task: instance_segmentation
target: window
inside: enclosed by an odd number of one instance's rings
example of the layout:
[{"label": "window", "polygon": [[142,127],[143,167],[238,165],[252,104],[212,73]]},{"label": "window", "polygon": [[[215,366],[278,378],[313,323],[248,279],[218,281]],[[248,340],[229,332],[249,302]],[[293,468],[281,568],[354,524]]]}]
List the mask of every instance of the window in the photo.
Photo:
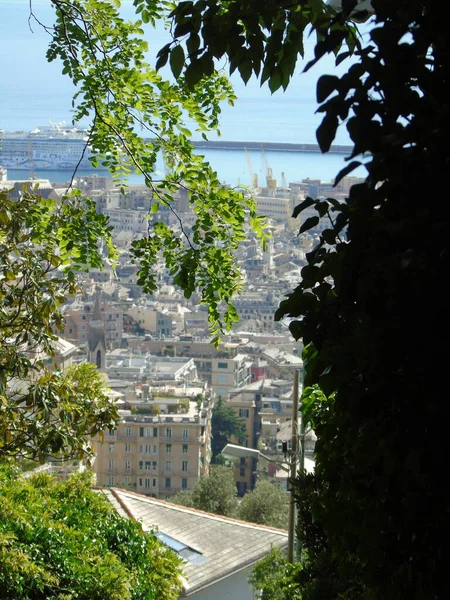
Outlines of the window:
[{"label": "window", "polygon": [[152,468],[153,470],[157,470],[157,463],[158,462],[154,461],[152,463]]},{"label": "window", "polygon": [[188,452],[188,446],[187,444],[183,444],[182,447],[182,452],[183,454],[187,454]]},{"label": "window", "polygon": [[114,459],[109,459],[109,469],[113,469],[114,467]]},{"label": "window", "polygon": [[218,375],[217,380],[218,383],[228,383],[228,375]]},{"label": "window", "polygon": [[244,418],[248,418],[249,416],[249,410],[247,409],[239,409],[239,417]]},{"label": "window", "polygon": [[151,452],[151,446],[150,444],[146,444],[145,447],[145,452],[146,454],[150,454]]},{"label": "window", "polygon": [[183,472],[187,472],[188,468],[188,461],[182,461],[182,470]]},{"label": "window", "polygon": [[140,487],[143,487],[143,479],[141,478],[140,477],[138,483]]},{"label": "window", "polygon": [[139,469],[143,469],[144,465],[144,461],[140,460],[138,464],[139,465]]},{"label": "window", "polygon": [[165,488],[167,489],[171,487],[171,478],[169,477],[167,478],[165,478]]},{"label": "window", "polygon": [[146,488],[150,488],[150,478],[145,478],[144,481],[144,487]]},{"label": "window", "polygon": [[150,470],[151,468],[151,461],[145,461],[145,470]]},{"label": "window", "polygon": [[166,460],[165,463],[165,470],[167,471],[171,471],[171,460]]},{"label": "window", "polygon": [[130,470],[131,468],[131,461],[127,459],[125,461],[125,470]]},{"label": "window", "polygon": [[166,444],[166,453],[171,453],[172,445],[173,444]]},{"label": "window", "polygon": [[124,450],[126,453],[131,452],[131,444],[129,443],[125,443],[124,446]]},{"label": "window", "polygon": [[189,430],[187,429],[183,429],[182,432],[182,438],[184,439],[188,439],[189,435]]},{"label": "window", "polygon": [[218,362],[218,368],[221,369],[227,369],[228,367],[228,363],[224,362]]},{"label": "window", "polygon": [[157,446],[155,445],[153,445],[153,454],[157,454]]},{"label": "window", "polygon": [[114,486],[114,477],[110,475],[109,477],[108,475],[108,486],[110,487]]},{"label": "window", "polygon": [[240,464],[241,466],[245,466],[246,462],[246,458],[245,457],[241,457],[240,460]]},{"label": "window", "polygon": [[158,437],[158,430],[157,428],[153,428],[153,437]]},{"label": "window", "polygon": [[139,435],[140,437],[144,437],[144,427],[139,427]]},{"label": "window", "polygon": [[127,487],[128,486],[131,484],[131,477],[128,475],[127,474],[124,478],[124,483]]},{"label": "window", "polygon": [[241,477],[245,477],[245,467],[241,467],[240,470],[240,475]]},{"label": "window", "polygon": [[187,484],[187,478],[182,478],[181,482],[182,484],[182,489],[187,489],[188,485]]},{"label": "window", "polygon": [[142,453],[143,451],[143,446],[141,443],[139,446],[139,453]]},{"label": "window", "polygon": [[145,428],[145,437],[151,437],[151,428]]},{"label": "window", "polygon": [[127,437],[131,437],[131,427],[128,427],[128,425],[125,429],[125,436]]},{"label": "window", "polygon": [[172,429],[169,427],[167,427],[165,431],[166,431],[165,436],[169,438],[172,437]]},{"label": "window", "polygon": [[113,452],[114,448],[114,444],[113,443],[109,443],[111,444],[108,444],[108,450],[109,452]]}]

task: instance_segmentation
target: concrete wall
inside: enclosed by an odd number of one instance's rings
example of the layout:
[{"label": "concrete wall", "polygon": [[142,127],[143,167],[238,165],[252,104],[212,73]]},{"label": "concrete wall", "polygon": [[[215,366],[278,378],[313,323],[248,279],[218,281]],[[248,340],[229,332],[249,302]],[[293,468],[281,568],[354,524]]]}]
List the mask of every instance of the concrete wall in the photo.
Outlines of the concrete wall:
[{"label": "concrete wall", "polygon": [[193,600],[253,600],[257,597],[247,580],[250,574],[249,570],[245,569],[189,597]]}]

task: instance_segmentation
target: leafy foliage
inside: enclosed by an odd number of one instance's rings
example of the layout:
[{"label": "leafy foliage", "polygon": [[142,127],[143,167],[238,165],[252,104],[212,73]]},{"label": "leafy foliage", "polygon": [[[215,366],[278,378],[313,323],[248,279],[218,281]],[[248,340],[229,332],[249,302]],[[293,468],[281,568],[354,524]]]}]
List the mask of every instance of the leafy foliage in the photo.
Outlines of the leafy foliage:
[{"label": "leafy foliage", "polygon": [[212,465],[210,469],[209,475],[201,478],[193,490],[181,492],[175,496],[172,501],[181,505],[216,514],[235,518],[238,506],[237,493],[234,477],[233,469],[222,465]]},{"label": "leafy foliage", "polygon": [[212,411],[211,426],[211,436],[212,460],[217,462],[220,454],[225,446],[232,438],[236,438],[239,443],[245,440],[247,436],[246,432],[245,421],[237,416],[237,413],[223,401],[220,396]]},{"label": "leafy foliage", "polygon": [[[363,156],[368,174],[366,182],[352,187],[345,204],[329,199],[313,202],[319,215],[330,223],[314,249],[308,255],[300,286],[282,303],[276,317],[292,316],[291,332],[305,341],[305,385],[308,392],[308,410],[317,432],[316,461],[317,477],[325,483],[320,489],[320,518],[336,578],[343,584],[346,598],[416,598],[447,597],[449,589],[442,559],[444,555],[442,527],[448,525],[447,500],[441,494],[442,476],[438,462],[429,460],[429,447],[433,447],[435,456],[442,455],[448,407],[440,398],[446,388],[445,363],[447,336],[441,323],[446,304],[444,288],[449,265],[448,241],[449,209],[442,195],[447,182],[448,144],[445,138],[449,125],[449,47],[437,3],[416,1],[392,3],[381,0],[373,3],[376,13],[368,44],[356,46],[356,61],[343,76],[319,81],[318,96],[324,116],[317,138],[326,152],[339,124],[345,122],[354,145],[351,158]],[[302,597],[321,598],[314,579],[302,583]],[[321,556],[315,555],[316,569],[321,568]],[[354,161],[338,178],[358,164]],[[322,394],[310,394],[316,385]]]},{"label": "leafy foliage", "polygon": [[245,521],[285,529],[287,528],[288,520],[288,508],[289,496],[286,491],[276,484],[267,479],[260,479],[256,484],[254,489],[246,493],[242,499],[239,508],[239,518]]},{"label": "leafy foliage", "polygon": [[[327,555],[339,583],[340,595],[348,599],[448,598],[443,530],[448,528],[448,500],[442,493],[442,470],[438,460],[429,461],[429,448],[436,457],[444,456],[448,409],[445,401],[446,379],[447,331],[443,324],[447,296],[449,207],[443,194],[448,180],[449,78],[449,38],[441,4],[433,0],[372,0],[375,16],[367,43],[358,39],[344,23],[357,1],[343,1],[343,14],[321,21],[314,59],[305,68],[312,68],[326,52],[336,54],[336,64],[344,63],[353,51],[353,59],[344,76],[327,75],[318,80],[317,97],[324,119],[316,134],[322,151],[327,152],[339,126],[345,124],[354,145],[349,165],[338,174],[337,181],[363,161],[369,175],[364,183],[353,187],[343,204],[331,198],[305,202],[317,209],[317,216],[300,227],[304,232],[323,218],[329,224],[308,256],[301,283],[280,306],[276,318],[290,317],[293,336],[304,339],[308,409],[318,435],[316,460],[318,478],[324,483],[317,491]],[[320,3],[293,2],[286,6],[272,3],[212,2],[180,2],[173,13],[176,25],[174,43],[162,50],[167,54],[185,35],[190,48],[187,63],[195,82],[204,74],[201,60],[228,55],[231,69],[240,69],[244,80],[253,72],[276,88],[289,83],[290,66],[279,72],[290,14]],[[311,599],[321,597],[321,587],[314,578],[302,581],[300,594]],[[323,555],[312,553],[309,558],[320,568]],[[294,53],[303,54],[298,42]]]},{"label": "leafy foliage", "polygon": [[[179,2],[171,13],[173,41],[160,50],[157,68],[165,65],[168,60],[175,76],[179,75],[185,65],[183,75],[188,85],[193,86],[211,73],[216,60],[228,57],[230,73],[238,71],[243,81],[247,82],[253,74],[260,79],[261,83],[267,82],[272,93],[281,88],[286,89],[293,74],[299,56],[304,57],[303,39],[307,29],[312,26],[320,40],[329,26],[336,47],[346,40],[350,51],[353,49],[355,32],[354,27],[343,19],[338,19],[334,10],[321,1],[293,2],[282,0],[261,3],[257,0],[198,0]],[[316,52],[321,55],[328,49],[325,41],[320,41]],[[185,44],[186,51],[182,50],[181,43]]]},{"label": "leafy foliage", "polygon": [[15,456],[43,459],[48,455],[81,457],[90,454],[88,437],[114,425],[117,415],[116,407],[105,394],[104,382],[91,365],[74,366],[63,372],[59,371],[51,372],[48,368],[55,355],[56,330],[61,329],[63,324],[61,305],[77,291],[76,274],[81,270],[102,265],[102,259],[96,246],[102,237],[110,249],[110,258],[114,259],[109,228],[104,217],[96,214],[94,204],[76,194],[66,197],[60,202],[40,197],[36,191],[25,190],[14,199],[4,190],[0,194],[0,459]]},{"label": "leafy foliage", "polygon": [[58,482],[50,476],[42,473],[26,479],[17,479],[13,468],[6,472],[3,468],[0,475],[0,584],[4,600],[91,600],[95,598],[114,600],[176,600],[181,588],[180,559],[152,535],[143,533],[139,524],[131,520],[119,517],[103,495],[89,490],[90,476],[85,474],[73,475],[68,482]]},{"label": "leafy foliage", "polygon": [[[74,99],[74,122],[92,117],[88,143],[98,153],[92,160],[94,166],[100,161],[109,168],[117,184],[123,186],[130,171],[143,174],[147,186],[153,191],[154,201],[148,219],[148,234],[132,244],[131,254],[139,266],[138,282],[147,294],[156,290],[154,267],[159,256],[163,257],[174,282],[189,298],[198,288],[203,303],[208,305],[210,328],[216,344],[219,340],[220,332],[238,319],[231,297],[242,288],[241,272],[233,257],[240,242],[246,239],[246,228],[249,224],[260,240],[265,243],[264,221],[257,215],[254,200],[232,189],[225,189],[204,157],[195,154],[189,139],[192,134],[184,123],[185,116],[190,118],[205,139],[210,129],[217,129],[221,101],[233,104],[235,97],[227,78],[213,68],[208,70],[208,77],[193,85],[179,78],[183,59],[182,46],[175,47],[170,61],[177,80],[173,82],[165,80],[146,61],[147,44],[143,38],[142,21],[125,22],[119,13],[120,3],[109,0],[50,0],[56,11],[56,24],[46,29],[52,35],[47,56],[50,60],[61,59],[64,72],[72,79],[78,90]],[[153,24],[164,17],[172,6],[168,2],[134,1],[137,14],[146,22]],[[196,220],[191,229],[186,229],[174,206],[174,194],[182,188],[186,189]],[[179,225],[172,229],[156,219],[160,206],[168,207]],[[161,155],[170,172],[161,180],[154,175],[156,162]]]},{"label": "leafy foliage", "polygon": [[300,600],[299,590],[297,585],[293,584],[293,580],[299,568],[299,564],[292,564],[287,561],[286,554],[281,548],[273,547],[254,567],[249,578],[249,581],[256,591],[261,592],[261,598],[267,600]]}]

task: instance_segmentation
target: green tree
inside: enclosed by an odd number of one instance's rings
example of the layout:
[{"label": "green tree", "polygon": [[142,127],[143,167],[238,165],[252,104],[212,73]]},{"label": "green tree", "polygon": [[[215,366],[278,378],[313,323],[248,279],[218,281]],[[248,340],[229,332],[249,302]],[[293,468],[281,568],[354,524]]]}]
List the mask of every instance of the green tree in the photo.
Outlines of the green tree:
[{"label": "green tree", "polygon": [[[32,6],[30,15],[43,26],[50,35],[48,61],[60,59],[65,72],[78,88],[74,98],[74,123],[91,117],[88,143],[98,154],[92,160],[94,166],[100,162],[109,168],[117,184],[123,187],[129,173],[133,171],[143,175],[146,185],[153,191],[153,202],[150,210],[147,235],[133,242],[130,253],[139,266],[138,282],[148,294],[156,290],[155,264],[162,256],[176,286],[180,286],[187,298],[199,290],[201,302],[208,306],[210,330],[217,344],[222,329],[228,329],[238,318],[231,299],[242,287],[242,273],[234,258],[237,247],[247,236],[248,225],[265,245],[264,219],[257,216],[254,199],[235,190],[224,187],[205,158],[194,153],[184,118],[188,117],[205,139],[209,131],[217,129],[221,102],[233,104],[235,97],[227,78],[213,68],[208,68],[207,76],[192,86],[179,78],[184,58],[182,47],[173,52],[170,61],[175,80],[165,80],[146,60],[147,44],[143,38],[143,23],[151,25],[166,19],[173,5],[164,1],[133,1],[140,20],[128,23],[120,16],[120,2],[115,0],[49,0],[55,11],[55,24],[42,24]],[[187,228],[175,210],[174,195],[181,189],[186,190],[196,219],[192,227]],[[178,227],[170,227],[158,220],[158,211],[161,206],[167,207],[178,222]],[[168,174],[162,179],[155,173],[157,160],[161,155],[168,168]]]},{"label": "green tree", "polygon": [[56,336],[54,331],[62,328],[63,318],[61,307],[68,296],[77,293],[76,273],[82,270],[103,265],[97,246],[98,240],[103,238],[109,246],[112,260],[114,255],[110,239],[110,230],[104,217],[96,214],[94,204],[76,194],[66,197],[60,202],[40,197],[37,190],[22,191],[15,200],[4,190],[0,194],[0,459],[17,456],[42,460],[49,455],[64,457],[82,457],[90,454],[89,438],[108,427],[113,427],[118,416],[116,405],[106,396],[104,382],[91,365],[78,365],[64,371],[49,371],[48,364],[54,357]]},{"label": "green tree", "polygon": [[137,522],[119,516],[102,494],[89,489],[91,480],[87,473],[74,475],[67,482],[59,482],[44,472],[27,478],[17,478],[16,470],[3,468],[0,472],[0,586],[4,600],[91,600],[98,598],[113,600],[174,600],[179,597],[181,586],[180,559],[151,534],[144,533]]},{"label": "green tree", "polygon": [[276,484],[266,479],[262,479],[256,483],[255,488],[244,495],[239,506],[239,518],[245,521],[285,529],[287,529],[288,519],[288,509],[289,497],[286,491],[281,488]]},{"label": "green tree", "polygon": [[217,462],[220,453],[226,445],[233,437],[237,439],[239,443],[243,442],[247,437],[245,424],[244,420],[238,417],[235,410],[225,404],[220,396],[212,411],[211,426],[211,436],[212,460]]},{"label": "green tree", "polygon": [[209,475],[201,478],[193,490],[179,493],[173,498],[173,502],[200,510],[230,517],[236,517],[238,504],[236,485],[234,479],[234,474],[232,468],[220,465],[212,465],[210,469]]},{"label": "green tree", "polygon": [[[345,598],[445,598],[450,593],[444,558],[448,525],[447,499],[442,492],[442,461],[429,459],[429,447],[435,457],[444,457],[448,408],[446,393],[447,331],[442,322],[447,310],[446,278],[449,271],[448,232],[450,217],[445,194],[448,176],[448,151],[450,66],[449,38],[441,4],[434,0],[372,0],[375,16],[364,39],[357,36],[347,22],[358,2],[342,0],[343,10],[333,15],[319,2],[196,1],[179,3],[173,12],[175,40],[160,53],[163,61],[182,42],[190,49],[185,69],[202,76],[210,58],[227,55],[231,70],[238,69],[245,80],[253,73],[273,89],[288,84],[297,56],[302,54],[302,33],[310,23],[320,34],[309,69],[326,54],[335,53],[337,65],[354,56],[344,75],[322,75],[317,84],[317,99],[324,117],[316,136],[323,153],[328,151],[339,126],[345,125],[354,144],[348,166],[337,175],[336,182],[363,162],[368,174],[364,184],[353,186],[344,202],[333,199],[306,200],[293,211],[298,217],[305,208],[314,206],[318,214],[301,223],[300,234],[326,219],[318,244],[308,255],[300,284],[281,305],[276,318],[291,317],[291,333],[305,345],[305,404],[317,431],[316,470],[323,484],[317,491],[326,546]],[[320,598],[318,581],[302,581],[301,597]]]},{"label": "green tree", "polygon": [[299,564],[292,564],[287,561],[286,552],[280,548],[274,547],[268,552],[266,556],[255,565],[249,577],[249,581],[255,590],[261,593],[261,598],[267,600],[300,600],[301,598],[298,584],[293,583],[297,571],[301,568]]}]

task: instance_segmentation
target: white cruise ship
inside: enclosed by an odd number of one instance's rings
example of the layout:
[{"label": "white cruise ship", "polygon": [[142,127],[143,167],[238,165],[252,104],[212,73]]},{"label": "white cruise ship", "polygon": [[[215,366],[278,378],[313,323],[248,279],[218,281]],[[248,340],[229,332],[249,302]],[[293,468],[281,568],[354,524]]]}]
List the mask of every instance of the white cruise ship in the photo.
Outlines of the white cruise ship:
[{"label": "white cruise ship", "polygon": [[[89,159],[93,153],[91,148],[87,145],[88,139],[86,131],[82,129],[64,127],[63,123],[53,124],[49,126],[39,127],[30,132],[19,131],[7,132],[0,130],[0,166],[13,169],[24,170],[43,170],[48,169],[57,170],[74,169],[77,165],[81,168],[88,169],[93,167]],[[100,170],[106,168],[99,165]]]}]

